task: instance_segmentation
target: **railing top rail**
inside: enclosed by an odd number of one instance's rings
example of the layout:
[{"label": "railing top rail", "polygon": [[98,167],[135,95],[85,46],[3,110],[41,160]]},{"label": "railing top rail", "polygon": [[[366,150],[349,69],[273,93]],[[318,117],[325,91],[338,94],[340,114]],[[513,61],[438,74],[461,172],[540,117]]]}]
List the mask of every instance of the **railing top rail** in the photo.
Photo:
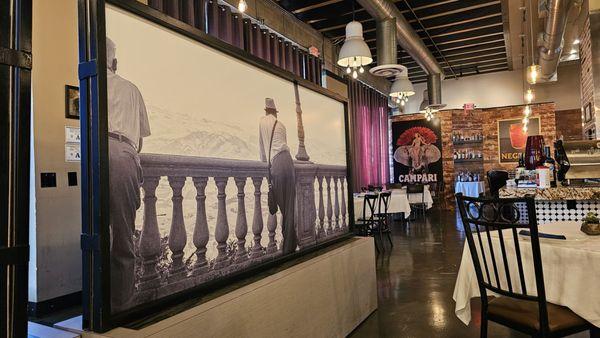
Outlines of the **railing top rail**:
[{"label": "railing top rail", "polygon": [[[262,161],[252,160],[225,159],[219,158],[164,154],[142,153],[140,157],[141,164],[144,169],[144,176],[175,176],[198,177],[212,177],[216,176],[227,177],[265,177],[267,174],[267,163]],[[294,161],[294,165],[298,173],[317,175],[345,176],[346,172],[346,167],[341,165],[336,165],[316,164],[309,162]]]}]

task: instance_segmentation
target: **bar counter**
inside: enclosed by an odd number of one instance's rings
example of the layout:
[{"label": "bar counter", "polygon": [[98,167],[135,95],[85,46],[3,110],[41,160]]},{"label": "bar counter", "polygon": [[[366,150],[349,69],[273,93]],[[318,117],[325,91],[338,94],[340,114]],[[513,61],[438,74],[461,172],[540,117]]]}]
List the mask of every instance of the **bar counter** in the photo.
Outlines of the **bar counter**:
[{"label": "bar counter", "polygon": [[558,221],[581,221],[584,216],[589,212],[594,212],[600,214],[600,187],[583,187],[576,186],[564,187],[560,187],[543,189],[535,188],[526,188],[506,187],[500,188],[499,195],[502,198],[512,198],[523,197],[527,195],[533,195],[536,202],[536,212],[539,225],[540,224]]}]

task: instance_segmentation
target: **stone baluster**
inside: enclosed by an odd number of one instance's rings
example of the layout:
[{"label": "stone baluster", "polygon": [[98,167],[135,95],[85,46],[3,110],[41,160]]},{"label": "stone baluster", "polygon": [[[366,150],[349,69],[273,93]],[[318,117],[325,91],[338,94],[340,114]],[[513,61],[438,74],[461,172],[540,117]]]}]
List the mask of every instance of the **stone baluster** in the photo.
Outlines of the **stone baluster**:
[{"label": "stone baluster", "polygon": [[251,252],[251,258],[256,258],[261,256],[264,254],[262,245],[261,244],[261,239],[263,227],[263,220],[261,202],[261,186],[263,181],[263,177],[252,177],[253,184],[255,189],[254,194],[254,213],[252,227],[254,243]]},{"label": "stone baluster", "polygon": [[345,185],[345,177],[340,177],[341,200],[341,207],[342,229],[348,228],[347,227],[347,218],[346,220],[347,214],[346,198]]},{"label": "stone baluster", "polygon": [[160,283],[160,278],[156,269],[159,257],[160,257],[161,241],[160,235],[158,227],[156,208],[156,203],[157,199],[155,193],[161,177],[144,177],[144,182],[142,185],[144,192],[144,215],[142,232],[140,236],[139,253],[142,258],[143,270],[139,286],[139,290],[146,290],[158,287]]},{"label": "stone baluster", "polygon": [[338,184],[338,177],[333,177],[334,187],[334,206],[335,226],[335,231],[340,231],[340,209],[339,205]]},{"label": "stone baluster", "polygon": [[326,176],[325,178],[327,186],[327,216],[328,226],[327,231],[328,235],[332,233],[333,231],[333,224],[332,197],[331,188],[330,184],[331,178],[330,176]]},{"label": "stone baluster", "polygon": [[245,204],[245,197],[244,188],[246,183],[247,177],[236,177],[234,178],[238,191],[237,197],[238,201],[238,205],[236,225],[235,234],[237,238],[237,249],[236,254],[235,261],[239,263],[247,260],[248,256],[247,251],[245,246],[246,242],[246,236],[248,232],[248,228],[247,224]]},{"label": "stone baluster", "polygon": [[318,237],[321,238],[325,236],[324,224],[325,210],[324,206],[323,189],[323,177],[321,176],[317,176],[319,191],[318,213],[319,224],[318,229]]},{"label": "stone baluster", "polygon": [[207,185],[208,177],[193,177],[193,182],[196,189],[196,205],[197,203],[196,220],[193,235],[193,242],[196,249],[196,261],[192,271],[194,275],[200,274],[206,272],[208,269],[208,262],[206,258],[207,246],[209,239],[209,233],[206,212],[205,202],[206,200],[205,189]]},{"label": "stone baluster", "polygon": [[182,189],[185,184],[186,177],[177,177],[169,176],[168,181],[173,193],[172,198],[172,212],[171,225],[168,242],[172,255],[172,261],[171,266],[169,269],[169,279],[179,279],[186,276],[185,265],[183,261],[184,249],[186,245],[187,238],[183,215],[182,200],[183,202]]},{"label": "stone baluster", "polygon": [[269,241],[267,247],[267,253],[272,253],[277,252],[277,243],[275,239],[275,235],[277,226],[277,215],[278,214],[274,215],[269,214],[268,217],[267,221],[267,225]]},{"label": "stone baluster", "polygon": [[215,177],[214,179],[218,190],[217,199],[218,200],[217,207],[217,214],[215,234],[215,238],[217,245],[218,254],[215,260],[215,269],[220,269],[227,266],[229,262],[227,254],[227,241],[229,234],[229,230],[226,209],[226,196],[225,189],[228,181],[228,177]]}]

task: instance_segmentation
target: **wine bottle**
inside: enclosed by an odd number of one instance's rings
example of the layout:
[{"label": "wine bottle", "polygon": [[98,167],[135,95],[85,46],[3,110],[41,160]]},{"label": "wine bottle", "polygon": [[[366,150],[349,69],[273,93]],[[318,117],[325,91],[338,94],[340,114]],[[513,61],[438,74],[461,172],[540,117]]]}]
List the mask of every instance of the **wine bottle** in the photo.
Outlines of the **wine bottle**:
[{"label": "wine bottle", "polygon": [[550,185],[551,187],[555,187],[557,186],[556,181],[557,183],[556,176],[556,164],[555,160],[551,157],[550,146],[545,146],[544,149],[544,157],[545,157],[543,165],[549,169],[550,171]]}]

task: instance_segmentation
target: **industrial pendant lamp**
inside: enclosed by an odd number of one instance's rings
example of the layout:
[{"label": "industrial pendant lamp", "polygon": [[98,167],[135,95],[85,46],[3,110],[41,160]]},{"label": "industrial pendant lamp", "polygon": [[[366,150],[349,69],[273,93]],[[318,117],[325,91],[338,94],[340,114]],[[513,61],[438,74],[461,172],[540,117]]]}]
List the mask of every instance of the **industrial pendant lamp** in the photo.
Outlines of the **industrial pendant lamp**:
[{"label": "industrial pendant lamp", "polygon": [[408,72],[405,66],[401,66],[404,68],[402,72],[396,76],[396,78],[391,87],[389,96],[395,100],[395,102],[403,106],[407,103],[409,97],[415,94],[413,86],[408,77]]},{"label": "industrial pendant lamp", "polygon": [[352,74],[353,78],[357,78],[359,72],[362,73],[365,71],[363,67],[373,62],[373,59],[370,50],[363,37],[363,29],[362,24],[354,20],[354,1],[353,4],[353,20],[346,27],[346,32],[345,41],[340,51],[337,63],[340,67],[345,67],[348,74]]}]

